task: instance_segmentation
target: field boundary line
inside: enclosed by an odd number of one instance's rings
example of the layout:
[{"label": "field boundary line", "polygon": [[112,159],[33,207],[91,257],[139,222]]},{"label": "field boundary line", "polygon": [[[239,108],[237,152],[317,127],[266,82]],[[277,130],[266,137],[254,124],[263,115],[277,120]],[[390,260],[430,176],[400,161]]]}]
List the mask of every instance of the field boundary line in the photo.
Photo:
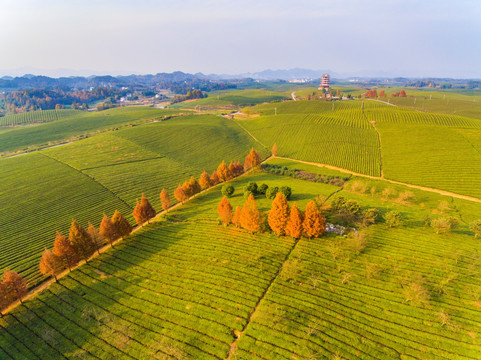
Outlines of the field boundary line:
[{"label": "field boundary line", "polygon": [[269,158],[274,158],[288,160],[306,164],[326,168],[343,172],[357,176],[371,179],[376,180],[380,180],[389,182],[394,184],[401,185],[412,188],[424,191],[435,193],[442,195],[461,199],[474,202],[481,203],[481,199],[474,197],[455,193],[444,190],[417,185],[379,177],[359,173],[346,169],[338,167],[331,165],[319,163],[300,160],[286,157],[276,156],[272,156]]},{"label": "field boundary line", "polygon": [[383,100],[373,99],[367,98],[364,100],[375,101],[380,102],[385,104],[388,105],[392,106],[397,107],[398,105],[390,103],[391,102],[381,101]]},{"label": "field boundary line", "polygon": [[262,300],[264,300],[268,292],[277,278],[278,278],[284,266],[289,259],[293,251],[294,251],[300,240],[300,238],[295,240],[295,241],[291,248],[284,258],[277,272],[270,281],[268,285],[265,290],[259,298],[255,306],[248,319],[246,324],[242,330],[240,335],[236,338],[232,344],[230,344],[230,348],[228,356],[225,360],[231,360],[237,346],[237,344],[247,330],[247,329],[252,322],[255,314],[258,310],[261,304]]},{"label": "field boundary line", "polygon": [[103,184],[98,181],[93,177],[82,171],[75,168],[68,164],[43,153],[40,155],[42,155],[63,165],[68,167],[77,172],[88,178],[98,184],[103,188],[113,195],[116,198],[126,205],[129,209],[133,210],[133,207],[129,205],[126,201],[121,198],[111,190],[108,188]]},{"label": "field boundary line", "polygon": [[[240,124],[234,119],[232,120],[240,127],[251,137],[257,142],[261,145],[267,150],[269,151],[269,149],[261,142],[250,132],[244,127]],[[267,160],[266,158],[265,162]]]},{"label": "field boundary line", "polygon": [[364,109],[362,109],[362,113],[364,117],[366,120],[376,132],[377,134],[379,146],[380,164],[380,176],[383,180],[384,179],[383,166],[382,147],[381,135],[375,125],[376,122],[374,121],[370,121],[366,115],[364,111]]}]

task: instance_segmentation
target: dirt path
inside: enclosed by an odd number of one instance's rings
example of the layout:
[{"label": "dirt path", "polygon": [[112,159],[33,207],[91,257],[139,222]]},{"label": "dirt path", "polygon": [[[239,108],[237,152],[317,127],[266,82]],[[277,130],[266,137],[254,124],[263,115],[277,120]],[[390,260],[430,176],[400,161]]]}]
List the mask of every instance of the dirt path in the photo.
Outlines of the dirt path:
[{"label": "dirt path", "polygon": [[357,176],[376,180],[380,180],[389,182],[395,184],[401,185],[412,188],[443,195],[470,201],[474,202],[481,203],[481,199],[465,195],[455,193],[443,190],[417,185],[402,182],[385,178],[363,174],[355,172],[335,166],[313,162],[305,161],[286,157],[274,156],[270,158],[275,158],[293,161],[319,167],[323,167],[343,172]]},{"label": "dirt path", "polygon": [[295,95],[295,92],[293,92],[292,91],[291,96],[294,101],[297,101],[297,99]]},{"label": "dirt path", "polygon": [[384,101],[376,99],[371,99],[368,98],[364,100],[375,101],[380,102],[385,104],[387,105],[394,106],[396,107],[397,105],[389,103],[389,102]]}]

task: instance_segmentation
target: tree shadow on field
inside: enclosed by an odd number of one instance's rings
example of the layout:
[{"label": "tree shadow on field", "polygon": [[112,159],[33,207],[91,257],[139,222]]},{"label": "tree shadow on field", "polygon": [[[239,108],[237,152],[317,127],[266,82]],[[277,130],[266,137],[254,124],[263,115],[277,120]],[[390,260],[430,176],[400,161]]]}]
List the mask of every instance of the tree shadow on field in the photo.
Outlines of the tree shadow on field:
[{"label": "tree shadow on field", "polygon": [[[15,309],[7,317],[16,321],[5,321],[3,331],[23,334],[22,342],[37,358],[81,358],[104,357],[106,353],[111,357],[125,358],[134,353],[139,345],[149,348],[169,335],[163,329],[168,317],[163,316],[163,310],[168,304],[169,296],[160,296],[163,285],[159,282],[162,260],[169,261],[167,257],[162,258],[162,254],[172,245],[182,239],[182,233],[190,224],[157,222],[146,226],[101,255],[74,270],[34,298]],[[152,357],[160,350],[156,347]],[[175,270],[182,274],[182,269]]]}]

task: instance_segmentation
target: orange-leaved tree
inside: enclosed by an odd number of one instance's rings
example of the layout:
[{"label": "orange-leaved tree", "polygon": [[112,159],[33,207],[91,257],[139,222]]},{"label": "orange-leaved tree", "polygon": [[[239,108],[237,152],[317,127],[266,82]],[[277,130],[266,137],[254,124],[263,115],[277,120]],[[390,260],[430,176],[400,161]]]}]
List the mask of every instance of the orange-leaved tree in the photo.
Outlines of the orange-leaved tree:
[{"label": "orange-leaved tree", "polygon": [[138,200],[135,209],[134,207],[133,215],[135,219],[137,224],[140,225],[154,217],[155,217],[156,213],[155,210],[150,203],[143,193],[140,202]]},{"label": "orange-leaved tree", "polygon": [[161,190],[160,196],[160,200],[162,205],[162,209],[165,211],[169,208],[171,203],[170,201],[170,197],[165,188]]},{"label": "orange-leaved tree", "polygon": [[289,219],[289,206],[286,199],[285,195],[280,192],[278,192],[275,197],[268,215],[268,223],[271,228],[278,236],[285,235],[286,226]]},{"label": "orange-leaved tree", "polygon": [[96,229],[94,225],[89,222],[88,226],[87,231],[95,246],[97,250],[98,254],[100,254],[99,249],[105,244],[105,240],[104,239],[100,234],[98,230]]},{"label": "orange-leaved tree", "polygon": [[246,171],[256,167],[260,165],[261,162],[260,157],[257,151],[253,148],[252,148],[249,154],[246,156],[244,166],[244,170]]},{"label": "orange-leaved tree", "polygon": [[62,262],[58,257],[54,255],[52,251],[48,249],[45,249],[42,254],[39,266],[40,272],[44,275],[50,275],[54,277],[55,281],[57,281],[57,276],[63,269]]},{"label": "orange-leaved tree", "polygon": [[242,174],[243,172],[243,165],[239,162],[231,162],[228,167],[228,168],[234,178]]},{"label": "orange-leaved tree", "polygon": [[[124,238],[129,235],[132,231],[132,227],[131,225],[125,217],[117,210],[116,209],[112,217],[111,221],[115,229],[118,236],[122,238]],[[155,216],[155,212],[154,210],[154,214]]]},{"label": "orange-leaved tree", "polygon": [[406,97],[407,96],[405,91],[403,88],[399,93],[399,97]]},{"label": "orange-leaved tree", "polygon": [[220,183],[220,179],[217,173],[217,170],[214,170],[210,178],[212,183],[212,185],[216,185]]},{"label": "orange-leaved tree", "polygon": [[240,222],[243,228],[252,232],[257,232],[261,230],[263,219],[262,215],[259,211],[253,194],[250,194],[243,206],[241,211],[241,215]]},{"label": "orange-leaved tree", "polygon": [[210,188],[213,184],[211,179],[205,170],[201,175],[199,179],[199,183],[202,189],[206,189]]},{"label": "orange-leaved tree", "polygon": [[183,186],[179,184],[175,191],[174,192],[174,196],[178,201],[183,203],[185,201],[189,198],[188,197],[184,190]]},{"label": "orange-leaved tree", "polygon": [[291,209],[290,212],[289,221],[287,222],[286,229],[286,234],[292,237],[297,239],[302,235],[303,229],[303,216],[302,212],[298,209],[297,204],[294,204]]},{"label": "orange-leaved tree", "polygon": [[224,196],[218,206],[217,210],[220,218],[223,223],[227,225],[231,223],[232,217],[232,207],[226,196]]},{"label": "orange-leaved tree", "polygon": [[5,294],[5,298],[4,302],[8,305],[12,303],[19,299],[22,304],[22,299],[28,292],[28,287],[26,281],[17,273],[8,269],[6,269],[3,274],[2,287]]},{"label": "orange-leaved tree", "polygon": [[113,246],[113,241],[118,238],[118,236],[116,228],[109,217],[105,214],[104,215],[101,222],[99,230],[100,235],[109,242],[110,246]]},{"label": "orange-leaved tree", "polygon": [[71,226],[69,230],[69,240],[79,257],[83,258],[87,262],[88,258],[96,251],[95,245],[92,240],[87,231],[74,219],[72,219]]},{"label": "orange-leaved tree", "polygon": [[385,97],[386,96],[385,91],[386,90],[381,90],[379,94],[379,97]]},{"label": "orange-leaved tree", "polygon": [[278,154],[278,148],[276,143],[274,143],[274,144],[271,151],[272,155],[273,156],[277,156]]},{"label": "orange-leaved tree", "polygon": [[241,217],[241,211],[242,211],[240,206],[237,206],[234,214],[232,219],[232,223],[237,227],[240,227],[241,225],[241,221],[240,223]]},{"label": "orange-leaved tree", "polygon": [[230,180],[233,178],[233,175],[226,164],[225,161],[221,161],[223,162],[218,166],[217,170],[217,174],[220,181],[222,182]]},{"label": "orange-leaved tree", "polygon": [[191,175],[190,181],[189,179],[188,185],[192,194],[191,196],[196,194],[200,192],[201,191],[201,187],[197,180],[192,176]]},{"label": "orange-leaved tree", "polygon": [[303,235],[309,238],[318,237],[324,233],[326,228],[325,227],[325,219],[320,212],[314,200],[311,200],[307,205],[304,215],[303,228]]},{"label": "orange-leaved tree", "polygon": [[79,257],[70,241],[60,232],[57,231],[53,249],[53,254],[59,258],[64,268],[68,268],[70,271],[73,266],[77,264],[79,260]]}]

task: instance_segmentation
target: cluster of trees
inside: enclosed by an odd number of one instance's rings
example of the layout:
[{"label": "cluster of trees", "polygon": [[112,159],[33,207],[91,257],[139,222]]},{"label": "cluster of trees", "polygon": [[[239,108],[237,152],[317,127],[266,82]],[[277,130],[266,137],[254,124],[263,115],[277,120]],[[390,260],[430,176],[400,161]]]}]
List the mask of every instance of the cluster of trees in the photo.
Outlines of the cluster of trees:
[{"label": "cluster of trees", "polygon": [[[386,95],[385,90],[381,90],[378,94],[376,89],[370,89],[372,90],[368,90],[364,95],[364,97],[369,98],[376,98],[380,97],[381,98],[386,97]],[[391,93],[391,97],[405,97],[407,96],[405,91],[403,88],[400,92],[396,92],[392,94]]]},{"label": "cluster of trees", "polygon": [[171,102],[173,104],[193,99],[199,99],[206,98],[207,94],[198,89],[194,90],[190,90],[184,95],[175,95]]},{"label": "cluster of trees", "polygon": [[[86,229],[74,219],[71,224],[68,237],[64,236],[61,232],[57,232],[53,245],[52,250],[46,248],[42,254],[39,266],[40,272],[44,275],[49,275],[55,278],[58,274],[67,269],[71,270],[81,259],[87,261],[93,255],[95,251],[100,252],[100,248],[107,242],[112,246],[115,239],[127,237],[132,231],[132,227],[128,220],[116,209],[111,219],[105,213],[98,230],[90,222],[87,229]],[[137,224],[140,225],[148,221],[156,215],[155,210],[143,193],[141,199],[137,203],[133,212],[133,216]]]},{"label": "cluster of trees", "polygon": [[321,236],[326,231],[325,220],[314,200],[308,203],[304,212],[300,211],[295,203],[290,210],[286,196],[278,191],[275,197],[265,223],[265,216],[259,211],[253,194],[250,194],[242,207],[238,206],[234,213],[230,202],[226,196],[223,197],[217,209],[221,221],[226,225],[233,224],[237,227],[241,227],[252,232],[256,232],[272,230],[276,235],[281,236],[287,235],[297,239],[302,236],[313,238]]},{"label": "cluster of trees", "polygon": [[[174,197],[180,202],[184,202],[192,196],[219,183],[226,182],[242,174],[249,169],[259,166],[261,162],[258,152],[253,147],[246,157],[243,165],[239,162],[230,162],[228,166],[223,160],[217,169],[213,171],[212,175],[210,175],[205,171],[200,175],[199,182],[193,176],[181,185],[180,183],[174,192]],[[229,194],[229,196],[233,194],[234,190],[233,185],[228,185],[223,188],[223,193]]]},{"label": "cluster of trees", "polygon": [[312,182],[324,183],[336,186],[343,186],[351,177],[342,177],[330,175],[323,175],[315,173],[310,173],[302,170],[296,169],[290,169],[287,167],[281,165],[271,164],[262,164],[261,167],[266,172],[279,175],[292,177],[294,178]]},{"label": "cluster of trees", "polygon": [[[255,196],[258,195],[264,195],[268,199],[274,199],[278,192],[282,193],[289,200],[292,194],[292,190],[289,186],[284,186],[280,187],[274,186],[269,187],[268,185],[264,183],[259,186],[254,182],[249,182],[244,189],[244,198],[247,199],[251,195]],[[233,185],[229,184],[225,184],[222,188],[221,191],[223,195],[229,198],[233,196],[235,189]]]},{"label": "cluster of trees", "polygon": [[91,102],[109,98],[114,102],[126,93],[127,90],[116,89],[105,87],[92,89],[91,91],[84,90],[68,91],[60,89],[46,90],[48,89],[32,89],[8,92],[0,94],[0,108],[6,114],[12,114],[38,110],[56,109],[66,107],[85,110],[88,108],[87,104]]}]

